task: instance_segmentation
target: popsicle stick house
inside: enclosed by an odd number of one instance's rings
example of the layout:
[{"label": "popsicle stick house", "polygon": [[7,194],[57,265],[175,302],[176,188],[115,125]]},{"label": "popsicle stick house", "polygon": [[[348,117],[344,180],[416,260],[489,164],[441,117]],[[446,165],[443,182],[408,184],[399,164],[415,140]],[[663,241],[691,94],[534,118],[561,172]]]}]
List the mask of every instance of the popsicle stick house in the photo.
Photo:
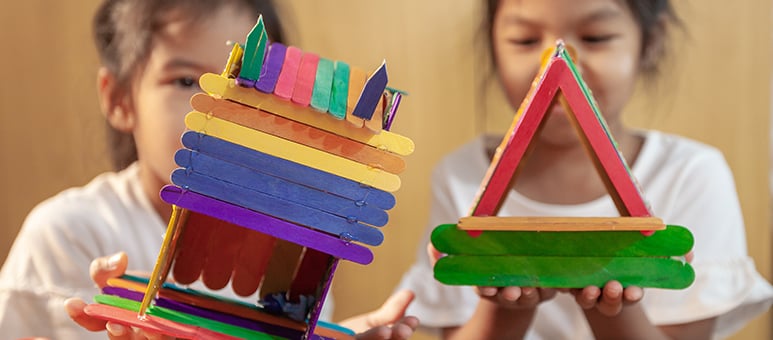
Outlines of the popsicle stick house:
[{"label": "popsicle stick house", "polygon": [[[684,227],[665,224],[651,213],[636,182],[609,131],[594,99],[580,75],[563,43],[559,42],[555,47],[545,53],[540,71],[493,158],[471,210],[471,216],[460,219],[459,223],[437,226],[430,239],[438,250],[449,255],[438,260],[434,268],[435,278],[443,283],[457,285],[580,288],[591,285],[600,286],[611,280],[618,280],[624,285],[678,289],[688,287],[694,279],[694,272],[683,256],[691,250],[693,243],[692,234]],[[521,160],[528,150],[554,100],[565,108],[619,212],[621,217],[501,217],[496,215],[514,180]]]},{"label": "popsicle stick house", "polygon": [[[171,174],[173,185],[162,188],[160,196],[174,207],[158,260],[149,280],[128,276],[112,280],[86,312],[105,319],[116,320],[177,337],[203,339],[244,338],[337,339],[352,338],[352,331],[317,321],[339,260],[346,260],[366,265],[374,259],[369,246],[379,246],[384,237],[380,228],[388,223],[388,212],[396,203],[392,193],[400,187],[399,173],[406,167],[402,156],[413,153],[413,141],[389,131],[403,93],[387,87],[388,77],[384,63],[369,75],[364,70],[277,43],[269,43],[261,17],[243,47],[235,44],[222,75],[204,74],[199,81],[204,92],[191,97],[192,111],[184,118],[188,130],[182,137],[183,148],[174,157],[180,167]],[[265,298],[251,305],[180,287],[200,280],[215,291],[230,284],[236,294],[247,297],[257,292]],[[177,285],[164,283],[171,272]]]}]

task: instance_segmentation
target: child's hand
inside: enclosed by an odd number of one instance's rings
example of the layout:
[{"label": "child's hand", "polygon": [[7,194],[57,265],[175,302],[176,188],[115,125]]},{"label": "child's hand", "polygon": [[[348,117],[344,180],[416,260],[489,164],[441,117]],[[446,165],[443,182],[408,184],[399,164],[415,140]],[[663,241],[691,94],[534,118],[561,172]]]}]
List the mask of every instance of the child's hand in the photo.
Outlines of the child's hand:
[{"label": "child's hand", "polygon": [[405,311],[414,298],[414,293],[408,290],[404,290],[396,293],[389,297],[380,308],[372,312],[356,316],[345,320],[339,323],[343,326],[351,329],[358,333],[356,338],[363,340],[400,340],[410,338],[413,333],[418,326],[419,321],[416,317],[410,316],[405,316]]},{"label": "child's hand", "polygon": [[631,304],[638,303],[642,298],[644,294],[642,288],[632,286],[624,289],[618,281],[610,281],[601,289],[595,286],[591,286],[580,289],[573,289],[569,290],[575,297],[576,301],[580,307],[586,310],[595,308],[603,315],[610,317],[618,315],[621,311],[623,306]]},{"label": "child's hand", "polygon": [[523,287],[476,287],[478,293],[481,298],[497,303],[498,305],[509,309],[534,308],[538,306],[541,302],[552,299],[557,293],[557,289],[545,288]]},{"label": "child's hand", "polygon": [[[485,299],[496,303],[501,306],[511,309],[516,308],[534,308],[541,302],[552,299],[557,293],[556,289],[526,287],[476,287],[478,295]],[[429,258],[431,267],[439,260],[443,255],[431,243],[427,243],[427,254]]]},{"label": "child's hand", "polygon": [[[84,328],[91,331],[99,331],[106,330],[110,340],[124,340],[147,339],[151,340],[172,339],[158,334],[153,334],[132,328],[128,326],[92,317],[86,314],[84,310],[87,305],[85,301],[79,298],[69,298],[64,303],[64,307],[71,319]],[[90,275],[94,283],[101,288],[107,285],[107,279],[119,277],[124,274],[128,265],[128,258],[125,253],[121,252],[108,257],[101,257],[93,260],[90,265]]]}]

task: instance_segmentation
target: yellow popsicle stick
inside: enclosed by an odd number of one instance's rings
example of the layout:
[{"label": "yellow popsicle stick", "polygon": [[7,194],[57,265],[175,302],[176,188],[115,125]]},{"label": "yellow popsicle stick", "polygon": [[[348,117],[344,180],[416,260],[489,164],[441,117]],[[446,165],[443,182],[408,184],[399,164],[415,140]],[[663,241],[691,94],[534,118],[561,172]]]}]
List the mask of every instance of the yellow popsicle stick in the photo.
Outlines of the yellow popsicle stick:
[{"label": "yellow popsicle stick", "polygon": [[184,223],[186,210],[172,204],[173,210],[166,230],[160,251],[144,295],[139,311],[139,316],[144,317],[147,309],[157,294],[162,285],[165,280],[172,262],[174,253],[174,246],[181,233]]},{"label": "yellow popsicle stick", "polygon": [[376,134],[366,128],[357,128],[345,121],[338,120],[327,114],[322,114],[309,107],[302,107],[274,96],[249,88],[243,88],[236,85],[234,80],[226,78],[216,74],[206,73],[200,79],[200,85],[207,93],[260,109],[264,111],[319,128],[326,131],[379,148],[386,151],[402,155],[410,155],[414,150],[415,146],[411,139],[388,131],[382,131]]},{"label": "yellow popsicle stick", "polygon": [[472,216],[460,218],[458,228],[462,230],[489,230],[522,231],[606,231],[610,230],[623,231],[663,230],[667,227],[660,218],[654,217],[520,217],[512,217],[487,216],[483,217]]},{"label": "yellow popsicle stick", "polygon": [[400,180],[399,176],[338,156],[252,129],[196,111],[192,111],[186,117],[185,122],[189,129],[209,135],[265,153],[301,164],[389,192],[393,192],[400,188]]}]

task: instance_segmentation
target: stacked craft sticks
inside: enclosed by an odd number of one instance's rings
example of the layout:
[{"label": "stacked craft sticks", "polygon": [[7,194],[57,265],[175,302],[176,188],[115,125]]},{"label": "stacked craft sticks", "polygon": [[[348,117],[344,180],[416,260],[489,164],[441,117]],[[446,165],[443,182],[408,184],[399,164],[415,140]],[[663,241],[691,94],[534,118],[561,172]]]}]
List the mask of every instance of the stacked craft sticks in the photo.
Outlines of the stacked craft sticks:
[{"label": "stacked craft sticks", "polygon": [[[327,338],[351,338],[351,331],[317,321],[339,259],[368,265],[374,256],[365,245],[378,246],[384,237],[380,228],[388,223],[388,211],[396,204],[392,193],[400,187],[399,173],[406,167],[402,157],[413,152],[413,141],[389,131],[403,93],[388,87],[385,63],[369,76],[361,69],[277,43],[269,43],[261,18],[248,36],[244,49],[235,45],[222,75],[204,74],[199,81],[206,94],[197,94],[190,99],[193,110],[184,118],[188,130],[182,137],[183,148],[174,157],[180,167],[171,174],[173,185],[162,188],[161,198],[175,207],[153,275],[148,280],[127,276],[113,281],[87,310],[90,314],[116,320],[179,337],[202,338],[242,337]],[[201,280],[210,289],[221,289],[230,284],[236,294],[248,297],[256,292],[265,298],[252,305],[163,283],[171,271],[177,284],[189,284]]]},{"label": "stacked craft sticks", "polygon": [[[459,223],[439,225],[432,233],[432,242],[438,250],[448,255],[438,260],[434,268],[435,279],[453,285],[551,287],[556,288],[583,288],[589,286],[601,287],[611,280],[617,280],[624,286],[633,286],[681,289],[688,287],[694,281],[694,270],[681,257],[690,251],[694,242],[692,234],[684,227],[664,224],[659,218],[653,217],[627,165],[611,135],[592,95],[562,42],[558,42],[556,47],[546,52],[540,71],[492,160],[471,210],[471,216],[460,219]],[[621,216],[612,217],[497,216],[499,209],[511,189],[517,170],[551,107],[562,96],[561,104],[575,127]]]}]

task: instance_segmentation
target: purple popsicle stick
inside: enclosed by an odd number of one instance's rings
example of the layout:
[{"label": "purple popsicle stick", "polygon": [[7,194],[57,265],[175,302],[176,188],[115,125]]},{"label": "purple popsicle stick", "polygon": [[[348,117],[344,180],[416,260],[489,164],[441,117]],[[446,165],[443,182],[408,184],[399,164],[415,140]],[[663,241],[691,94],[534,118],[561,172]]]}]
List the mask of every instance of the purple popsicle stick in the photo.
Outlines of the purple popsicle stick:
[{"label": "purple popsicle stick", "polygon": [[260,91],[266,93],[273,93],[274,89],[282,67],[286,53],[287,47],[280,43],[275,42],[270,45],[266,60],[261,70],[259,78],[254,85],[255,88]]},{"label": "purple popsicle stick", "polygon": [[326,253],[343,259],[362,264],[369,264],[373,259],[373,254],[369,249],[360,245],[300,226],[263,214],[189,191],[184,190],[178,187],[169,185],[162,188],[160,195],[165,202],[198,212],[241,226],[294,243]]}]

